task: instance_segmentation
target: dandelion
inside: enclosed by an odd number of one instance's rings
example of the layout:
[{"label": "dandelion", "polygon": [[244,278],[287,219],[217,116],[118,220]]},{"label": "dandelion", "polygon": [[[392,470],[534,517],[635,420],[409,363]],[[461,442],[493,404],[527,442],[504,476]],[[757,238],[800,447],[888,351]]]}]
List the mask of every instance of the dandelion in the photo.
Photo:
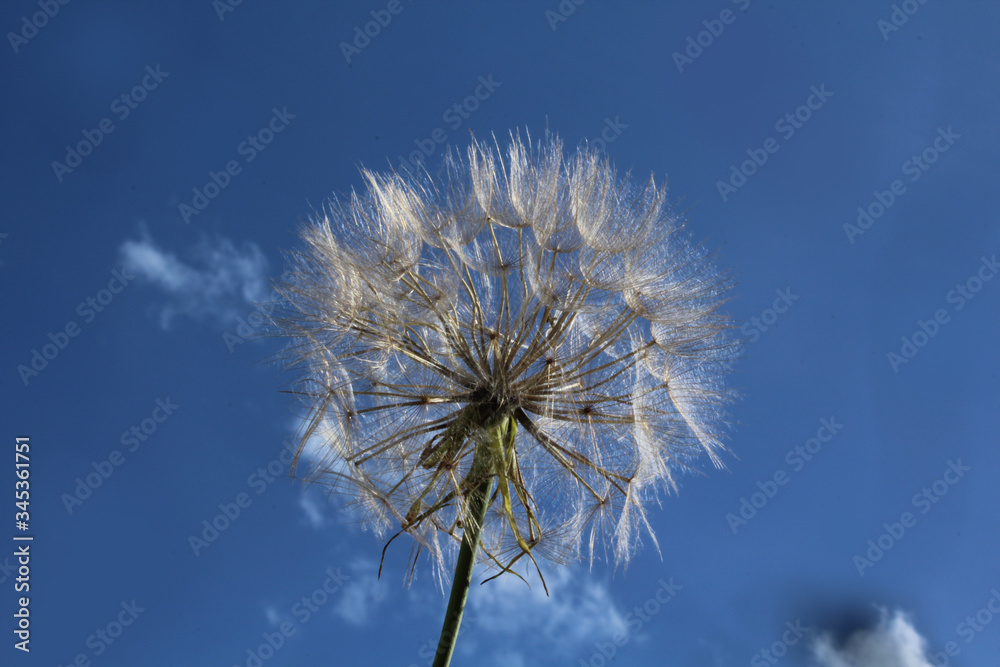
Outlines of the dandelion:
[{"label": "dandelion", "polygon": [[727,286],[704,251],[690,242],[679,215],[667,205],[665,188],[651,180],[641,188],[618,176],[603,154],[584,148],[566,157],[558,137],[536,142],[513,135],[505,159],[500,148],[473,140],[465,158],[449,151],[437,175],[363,172],[368,192],[332,201],[302,233],[305,249],[290,256],[291,267],[278,287],[282,302],[273,317],[280,334],[291,338],[285,360],[303,374],[296,390],[310,407],[303,440],[323,443],[311,456],[310,480],[326,482],[359,507],[365,523],[383,537],[390,529],[413,536],[417,553],[429,552],[442,575],[458,551],[450,602],[436,664],[448,665],[476,560],[501,576],[525,557],[540,575],[536,555],[557,563],[613,553],[615,563],[627,563],[645,534],[656,544],[643,504],[676,487],[675,474],[704,453],[718,466],[728,393],[722,380],[734,351],[726,318],[717,311]]}]

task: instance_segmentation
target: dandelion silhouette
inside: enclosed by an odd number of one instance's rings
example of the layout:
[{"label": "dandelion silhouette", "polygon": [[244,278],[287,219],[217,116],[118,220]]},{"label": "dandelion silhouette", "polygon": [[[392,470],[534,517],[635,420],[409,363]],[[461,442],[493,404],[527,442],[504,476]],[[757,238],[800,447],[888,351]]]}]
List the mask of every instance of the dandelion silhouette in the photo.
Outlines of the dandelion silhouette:
[{"label": "dandelion silhouette", "polygon": [[728,393],[722,381],[735,350],[718,309],[728,286],[703,250],[690,242],[679,216],[667,205],[665,185],[637,187],[618,177],[606,157],[585,147],[566,157],[558,137],[535,143],[512,135],[507,154],[473,139],[465,160],[449,151],[437,175],[363,172],[368,192],[332,201],[302,233],[305,249],[289,256],[291,267],[277,288],[282,300],[272,316],[280,334],[291,339],[284,359],[303,374],[297,390],[310,409],[302,442],[320,440],[307,477],[330,485],[360,508],[366,524],[382,537],[392,528],[415,538],[415,556],[428,551],[442,575],[458,550],[451,596],[435,666],[449,664],[475,560],[503,575],[525,556],[542,576],[535,555],[556,563],[604,554],[610,542],[616,563],[627,563],[645,533],[656,543],[642,504],[676,487],[674,474],[704,453],[718,466]]}]

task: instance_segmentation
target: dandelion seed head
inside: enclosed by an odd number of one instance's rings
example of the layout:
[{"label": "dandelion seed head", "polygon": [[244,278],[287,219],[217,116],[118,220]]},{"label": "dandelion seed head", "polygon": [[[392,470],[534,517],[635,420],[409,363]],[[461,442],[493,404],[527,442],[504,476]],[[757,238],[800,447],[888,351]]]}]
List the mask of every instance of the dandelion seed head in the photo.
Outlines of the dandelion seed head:
[{"label": "dandelion seed head", "polygon": [[[722,380],[735,351],[725,316],[718,312],[728,285],[703,249],[691,243],[680,217],[667,203],[665,187],[650,180],[640,187],[617,175],[605,156],[585,148],[567,156],[555,136],[536,143],[513,134],[507,149],[473,140],[465,156],[450,151],[436,174],[363,173],[367,190],[334,200],[301,232],[305,248],[289,255],[290,267],[277,287],[282,299],[271,315],[279,333],[290,340],[284,360],[301,374],[296,390],[309,409],[303,441],[315,442],[308,478],[327,483],[354,503],[377,534],[405,530],[442,565],[458,549],[473,478],[498,477],[483,527],[481,561],[502,568],[527,547],[555,562],[613,554],[615,562],[626,563],[646,534],[655,542],[644,504],[676,486],[677,475],[705,455],[719,466],[729,393]],[[502,423],[516,430],[512,451],[489,449],[487,432]]]}]

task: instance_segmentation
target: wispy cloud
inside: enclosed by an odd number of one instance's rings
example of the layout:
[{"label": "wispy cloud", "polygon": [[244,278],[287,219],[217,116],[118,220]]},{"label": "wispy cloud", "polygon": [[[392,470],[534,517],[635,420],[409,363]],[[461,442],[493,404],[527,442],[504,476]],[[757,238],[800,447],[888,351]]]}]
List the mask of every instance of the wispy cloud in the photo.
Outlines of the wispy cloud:
[{"label": "wispy cloud", "polygon": [[[337,423],[328,419],[322,419],[306,440],[299,454],[299,465],[305,469],[315,465],[321,465],[340,471],[343,467],[343,461],[332,456],[333,453],[329,447],[329,443],[345,437],[342,430]],[[294,418],[288,426],[293,438],[298,442],[305,434],[310,424],[310,419]]]},{"label": "wispy cloud", "polygon": [[813,655],[819,667],[933,667],[925,657],[926,641],[916,630],[907,616],[899,610],[891,611],[880,609],[880,619],[875,627],[856,631],[837,646],[830,634],[821,634],[813,646]]},{"label": "wispy cloud", "polygon": [[[306,522],[312,529],[322,529],[332,523],[339,523],[359,519],[353,510],[343,513],[334,511],[336,502],[336,509],[343,510],[342,502],[345,498],[336,494],[333,501],[325,488],[321,490],[314,486],[305,485],[300,491],[299,504]],[[345,463],[333,457],[328,443],[344,436],[342,432],[328,420],[324,420],[306,441],[299,454],[296,475],[302,477],[315,465],[335,471],[343,471]],[[290,432],[290,437],[298,444],[309,424],[308,420],[294,418],[287,426]]]},{"label": "wispy cloud", "polygon": [[310,493],[308,489],[304,489],[300,492],[299,505],[303,512],[307,521],[312,528],[317,529],[321,528],[325,523],[326,518],[322,507],[312,493]]},{"label": "wispy cloud", "polygon": [[492,662],[488,663],[493,667],[526,667],[527,663],[525,657],[516,651],[508,650],[502,650],[492,656]]},{"label": "wispy cloud", "polygon": [[568,567],[549,568],[546,579],[550,594],[547,598],[536,577],[530,589],[522,581],[511,575],[505,575],[476,588],[469,597],[470,608],[476,618],[485,620],[477,624],[478,632],[518,638],[522,644],[525,638],[535,637],[555,653],[572,654],[582,646],[592,644],[594,637],[609,637],[626,631],[625,619],[612,598],[608,587],[586,575],[580,576],[576,568]]},{"label": "wispy cloud", "polygon": [[269,293],[265,280],[268,264],[267,259],[255,244],[247,242],[239,247],[227,238],[206,238],[183,253],[184,260],[157,245],[143,226],[139,240],[127,240],[119,247],[122,261],[129,272],[159,289],[166,297],[166,301],[158,306],[160,325],[167,330],[176,317],[185,316],[198,320],[213,319],[226,326],[246,311],[249,304],[266,300]]},{"label": "wispy cloud", "polygon": [[290,617],[286,614],[281,613],[274,605],[266,605],[264,610],[266,619],[271,626],[276,626],[285,621],[290,620]]},{"label": "wispy cloud", "polygon": [[333,611],[347,623],[357,626],[365,625],[370,619],[374,611],[387,597],[389,592],[388,585],[385,581],[379,581],[377,574],[377,563],[369,560],[358,560],[350,565],[351,577],[340,594]]}]

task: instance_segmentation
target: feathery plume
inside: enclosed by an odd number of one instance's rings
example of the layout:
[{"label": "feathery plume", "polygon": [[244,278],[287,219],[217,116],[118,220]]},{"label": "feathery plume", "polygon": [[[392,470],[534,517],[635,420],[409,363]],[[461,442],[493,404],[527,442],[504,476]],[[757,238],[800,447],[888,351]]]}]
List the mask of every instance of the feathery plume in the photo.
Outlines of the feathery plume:
[{"label": "feathery plume", "polygon": [[639,188],[618,176],[605,156],[585,147],[568,157],[554,136],[537,144],[513,135],[505,160],[499,149],[473,140],[464,159],[450,151],[436,175],[363,172],[368,191],[332,201],[302,233],[306,249],[290,256],[292,267],[278,288],[282,301],[273,318],[280,333],[292,339],[285,359],[302,373],[299,389],[310,410],[303,439],[323,442],[308,476],[342,491],[362,509],[366,523],[382,535],[390,529],[408,532],[443,567],[465,534],[478,534],[480,560],[504,573],[522,556],[540,555],[557,562],[594,555],[610,541],[616,562],[627,562],[643,534],[652,535],[643,503],[676,486],[675,473],[702,454],[718,466],[728,393],[722,382],[735,350],[719,308],[727,285],[702,249],[691,243],[676,212],[667,204],[665,188],[651,180]]}]

